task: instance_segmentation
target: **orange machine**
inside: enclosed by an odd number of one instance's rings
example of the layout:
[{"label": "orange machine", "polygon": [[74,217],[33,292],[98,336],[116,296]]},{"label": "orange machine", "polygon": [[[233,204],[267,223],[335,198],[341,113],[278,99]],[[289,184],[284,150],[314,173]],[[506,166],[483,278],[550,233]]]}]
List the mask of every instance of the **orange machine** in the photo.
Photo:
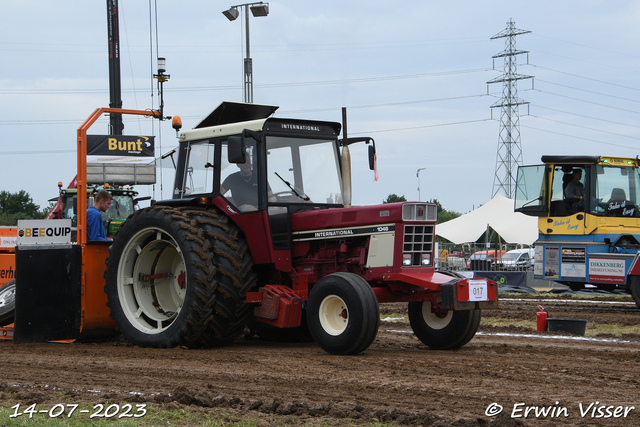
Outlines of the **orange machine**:
[{"label": "orange machine", "polygon": [[4,226],[0,228],[0,288],[15,279],[15,247],[17,235],[17,227],[4,227]]},{"label": "orange machine", "polygon": [[[13,343],[70,340],[115,334],[115,323],[110,317],[104,290],[105,282],[103,275],[110,242],[87,242],[86,229],[86,210],[79,209],[77,224],[77,243],[54,244],[35,248],[20,244],[16,249],[13,270],[17,271],[15,295],[15,321],[13,333]],[[98,108],[77,131],[77,173],[78,206],[87,206],[87,131],[96,120],[106,113],[112,113],[149,116],[156,118],[161,116],[160,111],[131,110],[111,108]],[[51,222],[66,220],[46,220]]]},{"label": "orange machine", "polygon": [[13,335],[13,307],[15,299],[15,249],[17,234],[17,228],[2,226],[0,229],[0,339],[10,339]]}]

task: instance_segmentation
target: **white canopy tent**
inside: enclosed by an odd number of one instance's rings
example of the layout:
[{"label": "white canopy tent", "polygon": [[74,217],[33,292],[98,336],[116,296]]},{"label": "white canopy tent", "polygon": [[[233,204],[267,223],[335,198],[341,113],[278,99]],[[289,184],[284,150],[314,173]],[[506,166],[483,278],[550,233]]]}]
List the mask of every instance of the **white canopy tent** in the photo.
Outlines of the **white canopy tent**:
[{"label": "white canopy tent", "polygon": [[533,244],[538,237],[538,218],[514,212],[514,201],[498,193],[489,202],[477,209],[459,217],[436,226],[436,234],[456,244],[474,242],[479,239],[489,226],[495,230],[506,243],[524,244],[529,245]]}]

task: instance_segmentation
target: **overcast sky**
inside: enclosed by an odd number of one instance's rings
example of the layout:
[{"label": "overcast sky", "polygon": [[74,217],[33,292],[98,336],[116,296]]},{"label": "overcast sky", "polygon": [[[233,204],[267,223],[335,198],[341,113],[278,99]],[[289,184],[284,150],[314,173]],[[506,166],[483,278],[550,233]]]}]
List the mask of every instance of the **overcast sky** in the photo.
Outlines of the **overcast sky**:
[{"label": "overcast sky", "polygon": [[[491,58],[505,49],[504,39],[490,40],[513,20],[517,28],[532,32],[516,37],[517,49],[531,52],[518,57],[518,73],[535,77],[518,83],[518,97],[531,104],[520,107],[520,127],[524,164],[537,164],[543,154],[576,154],[634,156],[640,154],[640,1],[417,1],[400,3],[376,0],[270,1],[270,16],[250,19],[250,43],[254,69],[254,103],[280,106],[276,116],[341,122],[341,107],[347,107],[349,136],[372,136],[378,149],[379,180],[368,170],[364,148],[352,151],[354,204],[377,204],[393,193],[418,201],[418,168],[421,200],[438,199],[446,209],[465,213],[489,201],[493,193],[500,125],[500,110],[489,108],[502,98],[502,84],[486,84],[503,73],[504,60]],[[97,108],[109,106],[106,0],[5,0],[0,2],[1,190],[29,192],[40,207],[57,194],[57,181],[69,182],[76,174],[75,140],[77,127]],[[155,80],[156,56],[165,57],[171,79],[164,86],[165,115],[181,115],[185,129],[193,127],[222,101],[242,102],[244,39],[242,20],[231,22],[220,12],[237,3],[194,0],[180,2],[119,0],[123,108],[158,108]],[[156,154],[165,153],[177,145],[171,123],[138,118],[125,120],[125,134],[157,134]],[[143,194],[159,199],[171,197],[172,170],[164,170],[162,186],[136,188]],[[106,135],[108,119],[101,119],[89,132]]]}]

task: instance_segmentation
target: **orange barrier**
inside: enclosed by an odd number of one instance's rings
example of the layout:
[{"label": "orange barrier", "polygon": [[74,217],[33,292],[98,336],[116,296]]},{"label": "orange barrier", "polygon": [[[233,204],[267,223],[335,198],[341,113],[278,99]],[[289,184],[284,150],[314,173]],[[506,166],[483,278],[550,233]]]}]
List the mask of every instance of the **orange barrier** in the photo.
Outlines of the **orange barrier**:
[{"label": "orange barrier", "polygon": [[17,227],[0,227],[0,287],[15,279],[15,243],[17,236]]}]

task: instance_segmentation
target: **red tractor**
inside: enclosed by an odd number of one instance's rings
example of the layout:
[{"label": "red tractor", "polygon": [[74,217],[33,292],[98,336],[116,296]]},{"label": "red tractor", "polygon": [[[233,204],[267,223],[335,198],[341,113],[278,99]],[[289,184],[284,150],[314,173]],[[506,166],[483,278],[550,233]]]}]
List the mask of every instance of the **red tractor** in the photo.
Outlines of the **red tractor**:
[{"label": "red tractor", "polygon": [[339,139],[341,128],[339,123],[272,118],[277,107],[248,104],[223,103],[192,130],[180,131],[173,199],[158,202],[130,216],[115,238],[106,261],[105,288],[111,315],[121,333],[134,345],[154,347],[209,347],[228,344],[252,324],[257,333],[312,337],[319,346],[331,354],[357,354],[367,349],[376,337],[380,321],[379,303],[407,302],[410,323],[416,336],[431,349],[458,349],[474,337],[483,309],[497,308],[497,285],[487,279],[468,279],[433,269],[436,205],[422,202],[407,202],[350,208],[348,144],[363,142],[369,144],[369,161],[373,170],[376,146],[371,138]]}]

